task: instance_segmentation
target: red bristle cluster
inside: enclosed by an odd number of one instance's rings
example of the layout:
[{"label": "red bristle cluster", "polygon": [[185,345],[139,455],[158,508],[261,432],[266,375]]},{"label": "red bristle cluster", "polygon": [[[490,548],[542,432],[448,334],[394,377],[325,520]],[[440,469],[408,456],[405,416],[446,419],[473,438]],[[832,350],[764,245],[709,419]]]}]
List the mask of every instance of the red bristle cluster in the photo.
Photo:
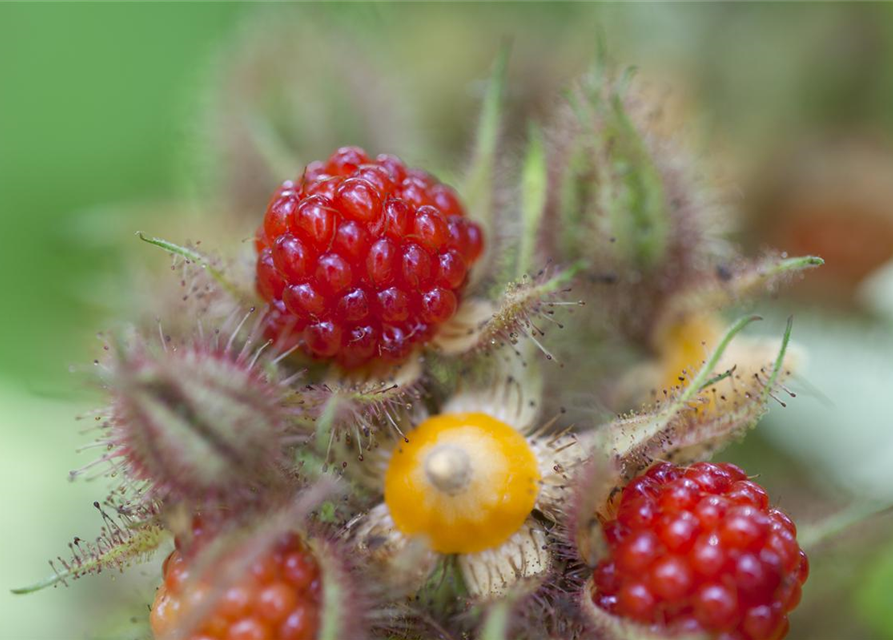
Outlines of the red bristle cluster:
[{"label": "red bristle cluster", "polygon": [[415,345],[428,341],[436,328],[455,314],[469,269],[483,252],[481,228],[464,217],[464,210],[454,191],[423,171],[406,168],[398,158],[382,154],[372,161],[361,148],[349,147],[339,149],[326,163],[313,162],[297,182],[286,181],[270,201],[263,224],[257,231],[257,287],[262,297],[270,303],[269,330],[273,337],[299,345],[314,358],[337,360],[343,367],[354,368],[374,358],[389,361],[403,360]]},{"label": "red bristle cluster", "polygon": [[[295,534],[285,536],[268,552],[252,564],[246,577],[225,590],[193,629],[187,640],[311,640],[316,637],[321,597],[320,569],[315,559]],[[201,581],[190,580],[191,563],[195,560],[195,551],[201,546],[200,531],[195,531],[196,538],[188,551],[174,550],[164,562],[164,582],[157,592],[150,618],[152,630],[156,639],[164,638],[184,620],[188,620],[190,608],[200,606],[213,586],[213,575]]]},{"label": "red bristle cluster", "polygon": [[744,472],[733,464],[698,463],[686,469],[662,462],[631,482],[622,492],[616,519],[603,524],[610,554],[595,567],[593,597],[595,604],[610,613],[663,629],[714,634],[722,640],[776,640],[785,637],[788,627],[787,614],[799,604],[802,585],[808,577],[808,560],[796,541],[796,525],[783,512],[768,508],[768,496],[760,486],[748,480]]}]

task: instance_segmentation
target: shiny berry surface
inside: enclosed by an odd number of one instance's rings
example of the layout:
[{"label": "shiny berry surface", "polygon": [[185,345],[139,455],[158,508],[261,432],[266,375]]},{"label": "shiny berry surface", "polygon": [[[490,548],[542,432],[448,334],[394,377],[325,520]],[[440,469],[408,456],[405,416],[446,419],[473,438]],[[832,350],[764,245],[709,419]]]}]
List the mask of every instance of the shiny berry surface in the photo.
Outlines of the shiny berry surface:
[{"label": "shiny berry surface", "polygon": [[808,560],[796,541],[796,525],[782,512],[768,507],[768,494],[734,465],[701,462],[684,469],[664,462],[656,465],[624,487],[614,519],[603,524],[609,552],[597,566],[593,576],[593,603],[610,613],[661,629],[704,632],[728,640],[780,640],[788,630],[787,614],[799,604],[801,588],[808,575]]},{"label": "shiny berry surface", "polygon": [[374,359],[397,361],[404,359],[414,347],[429,340],[438,326],[455,315],[469,270],[482,254],[484,245],[480,226],[467,219],[454,191],[425,172],[406,168],[399,159],[384,154],[372,159],[361,149],[349,146],[336,151],[326,162],[311,163],[298,180],[285,182],[271,199],[255,240],[258,253],[256,273],[257,291],[270,305],[267,317],[267,333],[288,347],[299,346],[313,358],[334,359],[345,368],[354,368]]},{"label": "shiny berry surface", "polygon": [[[295,535],[287,535],[270,552],[257,559],[249,568],[248,575],[225,590],[184,638],[191,640],[312,640],[316,637],[321,587],[319,566]],[[188,614],[195,607],[201,607],[212,590],[213,575],[207,582],[197,582],[190,579],[192,556],[175,549],[164,562],[164,582],[157,591],[150,616],[151,628],[156,639],[170,635],[180,621],[189,619]]]}]

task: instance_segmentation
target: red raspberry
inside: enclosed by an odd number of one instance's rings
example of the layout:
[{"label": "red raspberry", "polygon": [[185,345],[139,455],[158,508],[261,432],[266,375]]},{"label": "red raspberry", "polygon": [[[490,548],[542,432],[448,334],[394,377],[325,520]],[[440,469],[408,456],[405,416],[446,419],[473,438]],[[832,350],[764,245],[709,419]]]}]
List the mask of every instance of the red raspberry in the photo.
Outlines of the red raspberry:
[{"label": "red raspberry", "polygon": [[[225,591],[207,616],[196,627],[187,640],[311,640],[316,637],[321,588],[319,568],[314,558],[304,547],[296,535],[287,535],[268,553],[254,562],[245,578]],[[175,549],[163,563],[164,582],[157,591],[150,618],[153,633],[156,638],[166,637],[190,608],[199,605],[210,590],[210,584],[189,582],[190,564],[194,556]]]},{"label": "red raspberry", "polygon": [[622,492],[615,519],[603,524],[610,553],[595,568],[593,602],[608,612],[644,623],[686,632],[705,632],[726,640],[778,640],[786,635],[788,627],[786,614],[798,605],[801,587],[808,575],[808,560],[796,541],[796,526],[783,512],[768,508],[767,493],[733,464],[697,463],[686,469],[662,462],[628,484]]},{"label": "red raspberry", "polygon": [[398,158],[382,155],[372,161],[361,148],[347,147],[337,150],[326,163],[312,162],[297,182],[286,181],[271,199],[262,226],[257,230],[257,289],[269,305],[267,333],[289,345],[298,344],[313,358],[335,358],[341,365],[352,369],[374,358],[395,361],[405,358],[413,346],[428,341],[438,326],[455,314],[469,270],[484,249],[480,227],[465,218],[463,208],[454,192],[425,172],[406,168]]}]

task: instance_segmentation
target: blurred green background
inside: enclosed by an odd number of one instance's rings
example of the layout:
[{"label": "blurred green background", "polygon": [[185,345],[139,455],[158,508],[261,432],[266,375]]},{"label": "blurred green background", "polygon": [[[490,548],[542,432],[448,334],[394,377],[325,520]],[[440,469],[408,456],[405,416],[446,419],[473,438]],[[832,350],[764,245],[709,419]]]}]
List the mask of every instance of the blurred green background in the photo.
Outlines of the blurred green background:
[{"label": "blurred green background", "polygon": [[[276,169],[323,156],[339,144],[361,143],[448,171],[456,168],[468,147],[483,82],[501,41],[512,41],[507,138],[520,141],[526,119],[545,120],[563,85],[587,69],[601,30],[615,58],[673,89],[671,121],[695,137],[704,164],[729,166],[725,180],[744,215],[737,238],[754,250],[770,244],[791,252],[817,252],[829,259],[825,271],[760,309],[780,316],[796,313],[795,338],[808,349],[810,365],[788,410],[774,410],[758,434],[726,455],[761,470],[764,483],[800,521],[819,521],[842,506],[867,497],[893,500],[893,192],[893,5],[719,4],[274,5],[197,3],[193,4],[0,4],[0,289],[4,292],[0,346],[0,424],[2,428],[0,584],[0,638],[133,637],[150,598],[158,566],[148,563],[123,580],[102,576],[27,597],[12,597],[7,589],[35,581],[73,535],[92,536],[100,522],[90,503],[105,494],[100,484],[68,483],[66,471],[91,460],[74,449],[88,442],[74,418],[97,402],[87,375],[99,343],[93,337],[134,286],[129,265],[134,255],[161,270],[168,260],[133,238],[138,228],[174,238],[217,213],[244,238],[251,232]],[[817,550],[803,605],[792,618],[792,637],[819,640],[893,638],[893,549],[889,516],[872,520]],[[251,121],[252,109],[270,113],[269,121]]]}]

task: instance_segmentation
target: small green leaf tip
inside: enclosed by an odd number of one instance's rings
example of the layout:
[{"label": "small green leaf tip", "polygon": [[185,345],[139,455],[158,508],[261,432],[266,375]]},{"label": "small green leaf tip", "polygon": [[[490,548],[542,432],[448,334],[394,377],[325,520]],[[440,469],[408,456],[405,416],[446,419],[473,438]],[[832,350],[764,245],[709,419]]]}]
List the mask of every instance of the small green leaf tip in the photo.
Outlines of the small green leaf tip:
[{"label": "small green leaf tip", "polygon": [[222,272],[212,264],[209,258],[196,250],[191,248],[182,246],[163,239],[147,235],[141,231],[137,231],[136,234],[140,240],[152,245],[159,247],[172,254],[182,257],[188,261],[193,262],[199,265],[204,269],[230,294],[239,299],[242,295],[238,288],[226,278]]},{"label": "small green leaf tip", "polygon": [[770,275],[780,274],[789,271],[794,271],[804,269],[812,268],[824,265],[824,261],[821,257],[815,256],[797,256],[799,257],[788,258],[781,260],[770,269]]}]

